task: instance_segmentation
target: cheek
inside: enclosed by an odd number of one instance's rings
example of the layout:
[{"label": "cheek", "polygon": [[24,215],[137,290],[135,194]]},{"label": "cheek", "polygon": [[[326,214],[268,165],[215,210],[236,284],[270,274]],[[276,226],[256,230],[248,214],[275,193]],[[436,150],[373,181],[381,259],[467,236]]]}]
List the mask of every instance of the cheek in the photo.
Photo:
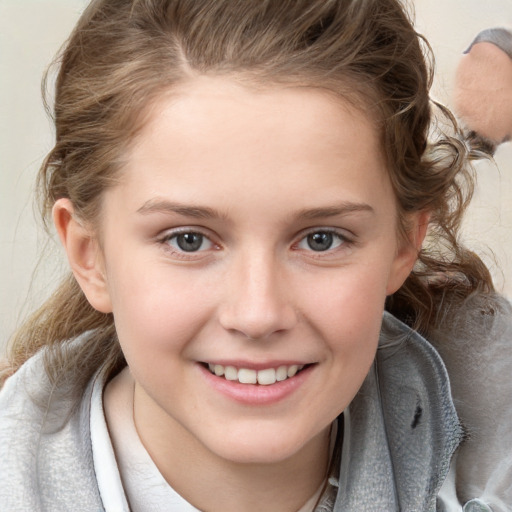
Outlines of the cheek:
[{"label": "cheek", "polygon": [[365,329],[367,323],[373,325],[380,323],[385,302],[389,271],[389,265],[380,264],[378,261],[372,264],[362,263],[328,274],[320,280],[316,276],[312,277],[311,282],[303,287],[308,292],[303,294],[308,304],[307,308],[314,314],[318,322],[327,325],[336,325],[346,330],[358,330]]},{"label": "cheek", "polygon": [[131,259],[129,268],[123,268],[122,263],[109,276],[109,287],[111,293],[114,317],[119,340],[127,358],[133,353],[146,359],[150,357],[158,358],[160,354],[170,351],[181,351],[188,342],[207,320],[212,301],[210,292],[216,288],[201,284],[201,280],[191,279],[185,273],[173,272],[167,265],[143,264],[137,264],[136,259]]},{"label": "cheek", "polygon": [[323,417],[327,423],[341,413],[350,403],[356,395],[363,383],[369,371],[376,354],[382,320],[382,300],[376,300],[374,306],[364,302],[356,305],[348,296],[337,303],[337,309],[331,308],[329,316],[330,320],[322,333],[322,337],[327,346],[326,360],[322,361],[325,380],[316,397],[314,408],[319,417]]},{"label": "cheek", "polygon": [[332,358],[332,362],[337,368],[336,374],[345,379],[345,384],[355,382],[354,393],[362,382],[374,357],[378,342],[386,296],[387,275],[385,266],[374,265],[371,270],[364,265],[359,268],[353,267],[339,272],[325,280],[322,287],[315,287],[313,293],[305,295],[311,323],[320,331],[327,345]]}]

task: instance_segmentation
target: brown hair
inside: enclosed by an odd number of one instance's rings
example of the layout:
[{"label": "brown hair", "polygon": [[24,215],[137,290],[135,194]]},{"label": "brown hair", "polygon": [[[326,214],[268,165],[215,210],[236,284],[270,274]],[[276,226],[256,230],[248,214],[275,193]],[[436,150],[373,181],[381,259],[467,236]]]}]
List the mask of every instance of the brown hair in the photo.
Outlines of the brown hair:
[{"label": "brown hair", "polygon": [[[417,266],[402,288],[388,299],[387,309],[425,333],[434,325],[443,300],[465,297],[476,290],[492,290],[490,275],[481,260],[458,244],[457,235],[461,217],[471,195],[472,183],[464,143],[443,135],[433,143],[428,142],[431,114],[428,45],[416,32],[400,0],[95,0],[85,11],[60,56],[54,111],[57,142],[41,167],[39,183],[43,216],[46,220],[56,199],[70,198],[80,218],[96,224],[102,192],[116,181],[123,153],[143,125],[148,108],[160,94],[198,74],[235,75],[261,83],[300,83],[326,88],[377,114],[384,149],[401,219],[409,212],[427,210],[431,212],[430,238],[420,254]],[[85,380],[106,360],[107,372],[125,363],[116,339],[112,315],[99,314],[89,304],[71,275],[15,336],[10,351],[13,370],[43,345],[56,349],[49,374],[58,375],[59,367],[75,366]],[[95,333],[71,361],[63,342],[93,328]],[[441,106],[441,114],[451,117]]]}]

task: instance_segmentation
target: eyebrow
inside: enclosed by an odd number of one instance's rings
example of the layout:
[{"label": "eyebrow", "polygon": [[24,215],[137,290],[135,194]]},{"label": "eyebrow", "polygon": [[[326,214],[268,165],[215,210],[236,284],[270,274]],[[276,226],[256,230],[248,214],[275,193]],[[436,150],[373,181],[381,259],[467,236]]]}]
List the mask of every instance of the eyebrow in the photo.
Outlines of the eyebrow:
[{"label": "eyebrow", "polygon": [[166,214],[175,213],[184,216],[201,219],[207,219],[225,217],[212,208],[182,204],[160,199],[152,199],[145,202],[144,205],[137,210],[138,213],[145,215],[153,213],[162,213]]},{"label": "eyebrow", "polygon": [[[145,215],[153,213],[174,214],[178,214],[183,216],[201,219],[206,219],[225,218],[226,216],[218,211],[209,207],[190,205],[170,201],[163,199],[150,199],[136,211],[141,214]],[[343,202],[337,205],[315,208],[307,208],[300,210],[296,216],[297,218],[311,220],[321,218],[325,218],[361,212],[375,213],[374,209],[368,204],[364,203]]]},{"label": "eyebrow", "polygon": [[373,214],[375,213],[374,209],[369,204],[361,203],[344,202],[340,204],[332,206],[300,210],[297,218],[308,219],[326,218],[343,215],[347,215],[352,213],[367,212]]}]

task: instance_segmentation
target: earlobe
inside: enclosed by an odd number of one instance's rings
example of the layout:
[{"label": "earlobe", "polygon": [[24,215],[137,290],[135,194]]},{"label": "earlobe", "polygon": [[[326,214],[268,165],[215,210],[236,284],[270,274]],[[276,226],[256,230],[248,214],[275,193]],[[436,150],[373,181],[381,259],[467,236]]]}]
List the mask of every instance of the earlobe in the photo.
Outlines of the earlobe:
[{"label": "earlobe", "polygon": [[430,212],[417,212],[410,220],[407,240],[402,243],[395,257],[388,282],[386,295],[390,295],[396,292],[403,284],[411,272],[417,259],[427,232],[430,219]]},{"label": "earlobe", "polygon": [[69,199],[63,198],[56,201],[52,211],[54,223],[61,242],[66,252],[71,269],[76,279],[89,302],[97,310],[104,313],[110,313],[112,309],[101,252],[96,238],[91,230],[84,226],[82,222],[76,218],[73,205]]}]

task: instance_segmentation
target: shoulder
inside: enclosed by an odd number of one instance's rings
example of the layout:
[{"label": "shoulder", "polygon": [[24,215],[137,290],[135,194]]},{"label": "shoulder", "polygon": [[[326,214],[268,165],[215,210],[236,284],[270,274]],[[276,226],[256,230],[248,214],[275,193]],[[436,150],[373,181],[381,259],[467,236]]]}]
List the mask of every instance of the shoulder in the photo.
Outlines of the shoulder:
[{"label": "shoulder", "polygon": [[448,370],[454,403],[465,431],[465,439],[456,454],[452,471],[459,498],[464,502],[478,497],[492,506],[494,511],[512,510],[512,488],[509,483],[512,472],[512,393],[512,307],[508,300],[497,294],[474,294],[461,303],[447,306],[438,327],[431,335],[431,342],[439,352]]},{"label": "shoulder", "polygon": [[[479,411],[486,414],[496,412],[498,404],[505,409],[510,408],[511,403],[510,394],[505,396],[501,393],[500,388],[512,383],[512,367],[512,306],[508,300],[497,294],[474,294],[458,304],[446,305],[443,316],[440,320],[437,328],[430,333],[429,340],[441,356],[447,368],[458,412],[464,422],[465,416],[477,407]],[[489,400],[481,400],[485,395],[493,399]]]},{"label": "shoulder", "polygon": [[461,441],[462,433],[451,397],[448,379],[443,362],[434,348],[416,332],[390,314],[385,312],[376,359],[363,385],[343,416],[344,434],[339,486],[335,510],[435,510],[437,495],[448,472],[452,456]]},{"label": "shoulder", "polygon": [[[408,468],[406,474],[411,474],[427,462],[431,466],[424,474],[440,475],[443,480],[453,450],[457,448],[452,459],[447,483],[453,487],[456,502],[468,505],[478,503],[481,510],[512,511],[512,488],[509,483],[512,472],[512,310],[510,302],[498,294],[488,294],[474,294],[460,302],[446,303],[436,329],[429,333],[428,341],[390,315],[385,315],[377,360],[384,415],[395,468]],[[460,420],[463,436],[457,439],[449,431],[458,427],[453,417],[453,406]],[[450,510],[461,510],[461,506],[450,503]],[[397,482],[399,488],[404,484]]]},{"label": "shoulder", "polygon": [[87,342],[88,332],[79,337],[62,344],[60,352],[54,351],[47,347],[41,349],[21,366],[13,375],[8,378],[0,392],[0,414],[1,422],[0,426],[4,431],[8,424],[23,426],[40,422],[43,432],[56,431],[64,427],[69,415],[73,413],[75,406],[71,395],[75,382],[76,368],[56,372],[50,376],[48,372],[48,368],[64,367],[61,363],[64,354],[79,350]]},{"label": "shoulder", "polygon": [[[0,502],[10,510],[65,510],[76,509],[97,511],[101,509],[93,467],[89,428],[90,428],[89,412],[92,383],[88,384],[79,403],[71,399],[69,391],[73,379],[72,372],[56,382],[49,379],[45,369],[45,363],[50,356],[47,349],[43,349],[30,359],[12,376],[6,382],[0,393],[0,482]],[[83,343],[85,339],[77,339],[72,343]]]}]

